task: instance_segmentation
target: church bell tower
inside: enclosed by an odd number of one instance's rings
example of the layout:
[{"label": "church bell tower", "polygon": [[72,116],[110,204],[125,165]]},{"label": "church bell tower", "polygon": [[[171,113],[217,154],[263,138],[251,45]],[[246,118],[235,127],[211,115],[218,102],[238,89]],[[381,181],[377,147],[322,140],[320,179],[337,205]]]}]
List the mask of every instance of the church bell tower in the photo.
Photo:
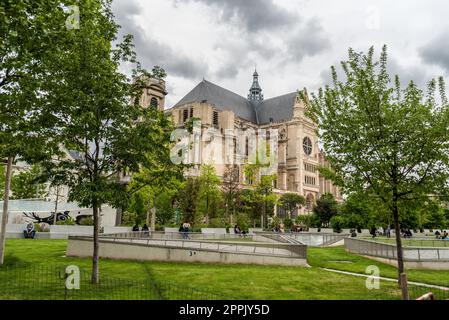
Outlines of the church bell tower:
[{"label": "church bell tower", "polygon": [[264,100],[264,97],[262,93],[262,88],[260,87],[259,80],[259,76],[257,72],[257,70],[256,69],[253,75],[253,83],[250,89],[250,91],[248,95],[248,99],[249,101],[260,102]]}]

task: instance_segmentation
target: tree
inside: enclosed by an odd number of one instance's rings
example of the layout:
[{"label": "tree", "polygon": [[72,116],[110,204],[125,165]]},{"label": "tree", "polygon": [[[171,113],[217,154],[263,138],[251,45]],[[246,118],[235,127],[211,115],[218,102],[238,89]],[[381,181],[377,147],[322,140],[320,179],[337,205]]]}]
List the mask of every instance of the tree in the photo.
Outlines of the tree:
[{"label": "tree", "polygon": [[[319,133],[327,158],[334,170],[321,171],[326,177],[343,184],[344,188],[349,191],[363,191],[369,189],[380,199],[393,218],[396,235],[399,277],[404,271],[403,253],[401,239],[401,216],[412,201],[425,201],[430,197],[439,196],[447,192],[449,173],[449,109],[445,92],[445,84],[441,77],[437,83],[434,79],[429,83],[427,96],[412,82],[404,89],[396,75],[393,85],[387,70],[387,50],[385,45],[378,63],[374,61],[374,51],[372,47],[367,54],[359,53],[349,50],[349,59],[342,63],[345,76],[344,82],[338,79],[336,71],[332,68],[333,85],[321,90],[309,100],[303,93],[301,96],[307,107],[309,117],[319,125]],[[437,102],[435,95],[438,85],[441,103]]]},{"label": "tree", "polygon": [[2,2],[0,13],[0,77],[0,159],[6,159],[3,210],[0,237],[0,266],[4,261],[5,233],[8,220],[8,210],[11,181],[13,174],[13,165],[18,159],[31,163],[38,162],[56,153],[58,147],[56,130],[58,119],[53,105],[49,103],[46,85],[51,82],[52,75],[47,66],[55,62],[48,58],[54,48],[64,41],[66,16],[60,6],[67,1],[21,0],[6,0]]},{"label": "tree", "polygon": [[226,165],[225,171],[223,176],[222,187],[225,203],[225,210],[226,218],[230,218],[230,223],[233,224],[233,218],[236,213],[236,209],[238,201],[239,189],[239,167],[236,165]]},{"label": "tree", "polygon": [[316,214],[320,221],[322,226],[327,227],[332,217],[338,214],[338,204],[333,195],[329,193],[325,193],[317,200],[313,210],[314,214]]},{"label": "tree", "polygon": [[182,211],[184,221],[194,224],[197,222],[197,203],[200,190],[200,184],[197,178],[188,177],[184,185],[180,192],[178,197],[179,201],[179,205]]},{"label": "tree", "polygon": [[[111,44],[116,41],[119,26],[115,23],[110,0],[82,0],[77,2],[82,13],[80,28],[66,31],[64,46],[55,49],[53,55],[55,62],[53,72],[57,81],[52,83],[51,92],[55,104],[59,103],[64,105],[64,111],[61,115],[64,121],[61,126],[61,134],[64,138],[63,144],[66,149],[78,152],[79,156],[74,159],[64,159],[53,165],[65,172],[67,184],[70,188],[69,200],[78,202],[81,206],[92,208],[94,224],[92,268],[92,283],[97,284],[99,280],[99,244],[100,210],[103,205],[108,204],[114,207],[122,207],[127,203],[129,195],[124,184],[116,178],[124,171],[131,173],[138,172],[140,168],[148,162],[148,154],[163,148],[164,143],[157,134],[159,130],[151,116],[153,108],[146,108],[139,105],[138,101],[146,84],[145,78],[156,76],[142,69],[133,51],[132,36],[127,35],[115,47]],[[119,71],[120,63],[129,63],[133,70],[130,78]]]},{"label": "tree", "polygon": [[265,176],[261,176],[259,181],[255,189],[257,198],[262,206],[261,223],[261,228],[267,227],[268,216],[274,216],[274,210],[277,199],[277,195],[273,191],[273,184],[276,179],[276,175],[269,175]]},{"label": "tree", "polygon": [[[155,230],[157,210],[156,205],[157,196],[165,192],[176,193],[182,188],[182,184],[185,179],[183,173],[188,166],[181,164],[178,165],[173,163],[170,154],[170,148],[172,145],[171,136],[174,126],[169,116],[158,110],[151,108],[148,112],[149,119],[152,119],[152,131],[149,132],[148,141],[154,141],[157,148],[153,149],[145,155],[145,160],[140,167],[138,172],[133,175],[132,180],[128,188],[129,195],[139,192],[145,200],[147,211],[147,221],[150,225],[152,230]],[[153,69],[153,74],[157,69]]]},{"label": "tree", "polygon": [[219,187],[221,181],[216,174],[214,166],[210,165],[202,165],[200,175],[198,179],[199,185],[199,199],[198,209],[202,209],[202,213],[205,219],[205,223],[208,224],[212,213],[217,211],[217,206],[219,203],[221,197],[221,193]]},{"label": "tree", "polygon": [[286,193],[281,196],[279,200],[279,204],[288,212],[288,217],[291,218],[294,211],[301,208],[301,206],[305,205],[306,201],[306,199],[302,196],[298,194],[294,193]]},{"label": "tree", "polygon": [[157,223],[162,226],[166,225],[171,223],[174,217],[175,211],[173,207],[174,200],[175,194],[172,192],[164,192],[157,197],[155,207],[156,205],[156,213]]},{"label": "tree", "polygon": [[12,177],[11,187],[13,194],[12,199],[37,199],[43,197],[45,194],[45,181],[42,176],[41,169],[38,165],[33,165],[29,171],[20,172],[20,173]]}]

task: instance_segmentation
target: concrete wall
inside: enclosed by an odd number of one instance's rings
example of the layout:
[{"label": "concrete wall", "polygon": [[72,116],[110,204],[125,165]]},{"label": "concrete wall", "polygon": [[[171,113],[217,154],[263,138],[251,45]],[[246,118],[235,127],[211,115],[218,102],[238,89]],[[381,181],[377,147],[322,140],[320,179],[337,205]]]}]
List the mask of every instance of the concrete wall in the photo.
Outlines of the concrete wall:
[{"label": "concrete wall", "polygon": [[[116,243],[109,241],[100,241],[100,257],[104,258],[146,261],[163,261],[186,262],[220,263],[227,264],[246,264],[269,265],[294,266],[308,266],[306,258],[298,258],[274,256],[268,256],[256,254],[250,254],[226,252],[209,251],[202,249],[190,249],[167,247],[161,246],[120,243]],[[75,238],[69,238],[66,255],[72,257],[92,257],[93,245],[91,239]]]},{"label": "concrete wall", "polygon": [[[404,247],[403,250],[404,263],[407,268],[415,269],[449,270],[449,248],[421,247]],[[362,240],[351,238],[345,238],[345,245],[346,251],[362,255],[369,258],[395,266],[397,266],[397,251],[395,245],[380,243],[373,241]]]}]

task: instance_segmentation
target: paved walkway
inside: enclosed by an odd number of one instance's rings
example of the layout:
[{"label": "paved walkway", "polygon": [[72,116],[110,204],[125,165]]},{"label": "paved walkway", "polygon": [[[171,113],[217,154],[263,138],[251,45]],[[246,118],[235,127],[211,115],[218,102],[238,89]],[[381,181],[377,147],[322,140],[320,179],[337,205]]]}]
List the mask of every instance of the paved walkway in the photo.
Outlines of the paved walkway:
[{"label": "paved walkway", "polygon": [[[319,268],[330,272],[331,272],[355,276],[368,278],[369,277],[386,281],[392,282],[396,282],[399,280],[397,279],[382,277],[374,277],[370,275],[356,273],[326,268]],[[426,287],[430,288],[434,288],[442,290],[447,290],[449,291],[448,287],[439,286],[430,284],[428,284],[417,282],[408,281],[408,284],[411,285]]]}]

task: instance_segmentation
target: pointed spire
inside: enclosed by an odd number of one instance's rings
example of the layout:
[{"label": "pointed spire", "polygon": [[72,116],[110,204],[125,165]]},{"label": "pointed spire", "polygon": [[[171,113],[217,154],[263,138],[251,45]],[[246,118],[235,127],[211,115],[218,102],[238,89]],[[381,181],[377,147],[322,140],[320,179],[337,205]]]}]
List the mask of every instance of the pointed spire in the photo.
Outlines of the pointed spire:
[{"label": "pointed spire", "polygon": [[264,99],[262,92],[262,88],[260,86],[258,79],[259,79],[259,75],[257,71],[257,68],[255,68],[255,71],[253,75],[253,83],[250,89],[250,91],[248,95],[248,100],[251,101],[263,101]]}]

